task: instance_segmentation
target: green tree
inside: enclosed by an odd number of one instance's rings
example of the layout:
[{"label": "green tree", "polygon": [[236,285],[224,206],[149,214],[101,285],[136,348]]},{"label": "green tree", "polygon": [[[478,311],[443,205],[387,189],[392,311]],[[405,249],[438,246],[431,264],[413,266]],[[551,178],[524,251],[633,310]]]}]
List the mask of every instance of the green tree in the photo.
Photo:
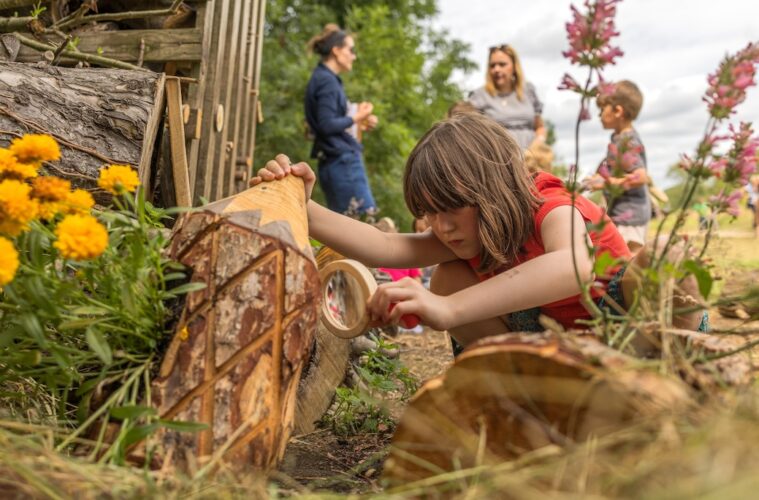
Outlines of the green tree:
[{"label": "green tree", "polygon": [[[265,120],[258,128],[256,159],[257,167],[280,151],[295,159],[308,159],[311,144],[305,137],[303,97],[310,74],[319,59],[306,55],[306,42],[328,22],[342,21],[346,29],[356,33],[357,61],[352,72],[342,76],[348,97],[354,102],[370,100],[381,122],[376,129],[364,136],[365,158],[371,186],[383,214],[391,217],[405,228],[410,227],[410,220],[402,196],[402,173],[406,158],[418,139],[436,121],[444,117],[449,106],[462,98],[461,90],[450,80],[454,71],[471,71],[476,65],[466,58],[467,45],[429,27],[429,21],[436,11],[434,0],[393,0],[389,3],[366,0],[349,3],[338,0],[312,2],[273,0],[268,6],[262,67],[262,101]],[[318,191],[315,198],[323,199]]]}]

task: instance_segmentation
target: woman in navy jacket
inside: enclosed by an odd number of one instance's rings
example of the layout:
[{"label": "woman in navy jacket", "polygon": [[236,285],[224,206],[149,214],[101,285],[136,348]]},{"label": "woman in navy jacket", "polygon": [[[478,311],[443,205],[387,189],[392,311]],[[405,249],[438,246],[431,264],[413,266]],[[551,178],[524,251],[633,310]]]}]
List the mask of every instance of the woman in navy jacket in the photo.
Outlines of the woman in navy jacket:
[{"label": "woman in navy jacket", "polygon": [[327,24],[323,31],[309,42],[309,48],[321,56],[321,60],[314,70],[307,86],[305,98],[305,116],[308,124],[315,137],[310,157],[318,159],[318,178],[330,209],[340,213],[348,211],[351,206],[360,213],[376,213],[376,205],[368,181],[362,157],[362,145],[347,131],[355,124],[367,131],[377,126],[377,117],[372,113],[373,105],[369,102],[360,102],[353,117],[347,115],[348,103],[339,74],[351,70],[356,56],[353,38],[334,24]]}]

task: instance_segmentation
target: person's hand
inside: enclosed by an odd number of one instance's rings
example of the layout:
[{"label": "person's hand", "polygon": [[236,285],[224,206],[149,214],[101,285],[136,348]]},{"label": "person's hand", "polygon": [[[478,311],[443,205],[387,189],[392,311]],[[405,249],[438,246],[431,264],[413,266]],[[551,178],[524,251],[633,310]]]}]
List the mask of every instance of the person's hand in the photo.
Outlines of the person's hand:
[{"label": "person's hand", "polygon": [[263,182],[268,182],[284,178],[287,175],[292,174],[301,177],[304,181],[307,201],[311,198],[313,188],[316,181],[316,177],[310,166],[304,162],[300,162],[293,165],[285,154],[279,154],[272,160],[268,161],[264,167],[258,171],[257,175],[250,179],[249,186],[252,187]]},{"label": "person's hand", "polygon": [[605,183],[605,179],[597,174],[583,180],[581,184],[586,190],[596,191],[604,188]]},{"label": "person's hand", "polygon": [[[436,295],[427,290],[420,282],[410,278],[404,278],[396,282],[382,284],[367,302],[367,309],[370,319],[370,326],[378,326],[390,324],[399,324],[402,316],[412,314],[418,316],[423,324],[437,330],[446,330],[452,326],[452,320],[449,313],[451,309],[447,303],[448,297]],[[391,303],[395,305],[391,310]]]},{"label": "person's hand", "polygon": [[369,102],[360,102],[358,106],[356,113],[353,117],[355,123],[360,123],[367,119],[371,115],[373,111],[373,104]]},{"label": "person's hand", "polygon": [[377,125],[378,123],[378,118],[376,115],[372,114],[370,116],[366,118],[362,123],[361,121],[362,127],[363,129],[369,131],[373,130]]}]

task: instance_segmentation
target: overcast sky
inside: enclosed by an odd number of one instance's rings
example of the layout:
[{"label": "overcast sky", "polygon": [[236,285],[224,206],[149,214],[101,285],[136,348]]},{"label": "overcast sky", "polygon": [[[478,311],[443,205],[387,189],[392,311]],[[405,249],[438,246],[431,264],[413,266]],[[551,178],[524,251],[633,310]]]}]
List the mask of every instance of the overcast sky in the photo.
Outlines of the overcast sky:
[{"label": "overcast sky", "polygon": [[[705,104],[700,100],[706,88],[706,76],[715,70],[726,52],[732,53],[746,46],[749,41],[759,41],[759,0],[626,0],[618,4],[616,23],[621,35],[612,40],[626,53],[604,72],[607,80],[629,79],[638,84],[644,95],[644,106],[635,125],[647,150],[649,170],[658,184],[667,186],[666,169],[684,153],[693,152],[702,134],[707,117]],[[560,54],[567,49],[565,23],[570,20],[569,2],[553,0],[437,0],[440,11],[435,26],[449,30],[451,36],[471,44],[471,57],[481,66],[479,71],[457,80],[467,92],[483,85],[488,46],[507,42],[514,46],[520,56],[526,78],[534,84],[544,105],[543,117],[555,123],[557,136],[556,154],[568,161],[574,157],[573,129],[578,109],[578,94],[556,90],[563,74],[569,71],[578,81],[586,77],[586,73],[571,65]],[[609,134],[601,128],[594,103],[591,121],[582,122],[580,167],[585,172],[593,170],[605,152]],[[739,107],[738,119],[754,122],[759,129],[759,87],[750,87],[746,101]]]}]

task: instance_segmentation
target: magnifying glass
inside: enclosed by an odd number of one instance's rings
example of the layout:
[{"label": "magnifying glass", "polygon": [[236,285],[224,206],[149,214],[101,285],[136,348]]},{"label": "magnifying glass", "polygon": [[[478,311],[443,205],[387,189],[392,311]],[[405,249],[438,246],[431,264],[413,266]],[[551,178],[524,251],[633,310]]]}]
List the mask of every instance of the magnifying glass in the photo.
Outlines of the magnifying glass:
[{"label": "magnifying glass", "polygon": [[[347,339],[354,338],[366,332],[369,327],[370,319],[366,309],[366,301],[375,293],[377,286],[375,278],[365,266],[357,261],[349,259],[344,259],[330,262],[320,270],[323,297],[322,304],[322,318],[327,329],[336,336]],[[401,325],[405,328],[413,328],[420,323],[419,316],[408,314],[401,317]],[[396,305],[391,303],[390,310]]]}]

